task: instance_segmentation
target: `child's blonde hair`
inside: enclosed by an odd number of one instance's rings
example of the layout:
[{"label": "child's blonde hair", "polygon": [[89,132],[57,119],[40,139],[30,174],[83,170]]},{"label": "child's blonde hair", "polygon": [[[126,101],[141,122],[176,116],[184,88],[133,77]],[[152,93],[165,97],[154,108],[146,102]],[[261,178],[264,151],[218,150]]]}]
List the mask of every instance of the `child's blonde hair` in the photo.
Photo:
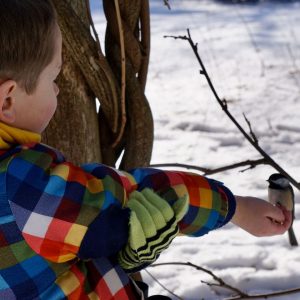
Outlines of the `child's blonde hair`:
[{"label": "child's blonde hair", "polygon": [[50,0],[0,0],[0,80],[6,80],[10,79],[14,80],[29,94],[33,93],[37,84],[39,76],[44,68],[50,63],[53,58],[55,49],[55,33],[56,15],[55,10]]}]

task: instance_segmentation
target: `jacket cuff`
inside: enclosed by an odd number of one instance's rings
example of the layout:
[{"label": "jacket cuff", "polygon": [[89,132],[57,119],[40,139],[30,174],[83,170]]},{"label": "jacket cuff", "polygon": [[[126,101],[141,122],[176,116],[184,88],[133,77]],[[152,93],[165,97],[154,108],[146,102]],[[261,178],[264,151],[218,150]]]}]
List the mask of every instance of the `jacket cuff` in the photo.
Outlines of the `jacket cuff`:
[{"label": "jacket cuff", "polygon": [[100,213],[96,218],[90,225],[88,230],[80,246],[78,257],[82,259],[93,259],[103,257],[107,257],[115,255],[127,242],[128,238],[128,229],[130,210],[126,208],[122,208],[111,205],[110,207]]},{"label": "jacket cuff", "polygon": [[222,185],[222,187],[221,187],[227,199],[228,206],[228,210],[227,214],[225,218],[222,226],[228,223],[232,218],[235,213],[236,209],[236,200],[234,195],[233,194],[226,186]]}]

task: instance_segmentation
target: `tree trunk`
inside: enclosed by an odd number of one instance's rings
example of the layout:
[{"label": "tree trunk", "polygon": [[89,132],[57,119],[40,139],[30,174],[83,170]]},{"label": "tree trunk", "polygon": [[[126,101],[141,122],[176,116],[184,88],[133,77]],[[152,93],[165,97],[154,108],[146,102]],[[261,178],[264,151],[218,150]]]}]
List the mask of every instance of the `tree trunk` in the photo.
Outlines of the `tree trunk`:
[{"label": "tree trunk", "polygon": [[[90,28],[93,24],[89,12],[89,2],[85,0],[52,0],[58,13],[58,19],[63,37],[63,47],[64,65],[59,81],[60,91],[58,110],[43,137],[43,141],[63,151],[69,159],[77,164],[94,161],[101,162],[114,166],[120,154],[124,151],[121,167],[125,169],[148,165],[150,161],[153,141],[153,124],[151,110],[144,94],[149,57],[150,40],[148,0],[133,0],[104,1],[108,25],[106,40],[108,59],[102,53],[100,44],[95,41],[90,32]],[[97,115],[95,104],[96,97],[101,101],[101,112]],[[120,49],[122,38],[125,42],[126,54],[122,57]],[[124,31],[117,26],[118,22],[123,25]],[[126,80],[122,80],[126,74]]]},{"label": "tree trunk", "polygon": [[[58,85],[60,89],[60,93],[58,97],[58,107],[54,117],[43,135],[43,142],[44,142],[60,150],[66,155],[67,159],[76,164],[81,164],[87,162],[101,162],[100,142],[95,97],[87,83],[80,69],[77,65],[69,50],[63,42],[63,60],[64,62],[62,71],[58,79]],[[73,7],[81,17],[82,23],[83,21],[89,29],[89,24],[86,15],[86,10],[82,0],[72,0]],[[58,14],[62,13],[58,9]]]}]

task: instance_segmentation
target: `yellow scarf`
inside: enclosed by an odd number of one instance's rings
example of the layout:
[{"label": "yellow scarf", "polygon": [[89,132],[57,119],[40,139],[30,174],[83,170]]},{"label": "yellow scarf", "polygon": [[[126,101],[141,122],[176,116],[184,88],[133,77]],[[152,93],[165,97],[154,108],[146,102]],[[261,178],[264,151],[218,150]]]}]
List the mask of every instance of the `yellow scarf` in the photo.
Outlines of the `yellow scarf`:
[{"label": "yellow scarf", "polygon": [[17,144],[23,144],[33,142],[40,142],[41,140],[41,135],[36,133],[24,130],[17,128],[11,127],[5,124],[0,122],[0,149],[7,149],[11,148],[12,145]]}]

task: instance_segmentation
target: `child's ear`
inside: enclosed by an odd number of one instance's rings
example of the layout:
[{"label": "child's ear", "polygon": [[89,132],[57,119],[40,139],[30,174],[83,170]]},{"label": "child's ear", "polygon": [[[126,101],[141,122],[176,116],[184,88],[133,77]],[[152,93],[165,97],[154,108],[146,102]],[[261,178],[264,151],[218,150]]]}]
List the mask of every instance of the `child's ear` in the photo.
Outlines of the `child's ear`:
[{"label": "child's ear", "polygon": [[18,84],[14,81],[12,80],[8,80],[1,83],[0,84],[0,121],[2,121],[7,124],[12,124],[15,120],[15,115],[14,104],[15,100],[14,93]]}]

